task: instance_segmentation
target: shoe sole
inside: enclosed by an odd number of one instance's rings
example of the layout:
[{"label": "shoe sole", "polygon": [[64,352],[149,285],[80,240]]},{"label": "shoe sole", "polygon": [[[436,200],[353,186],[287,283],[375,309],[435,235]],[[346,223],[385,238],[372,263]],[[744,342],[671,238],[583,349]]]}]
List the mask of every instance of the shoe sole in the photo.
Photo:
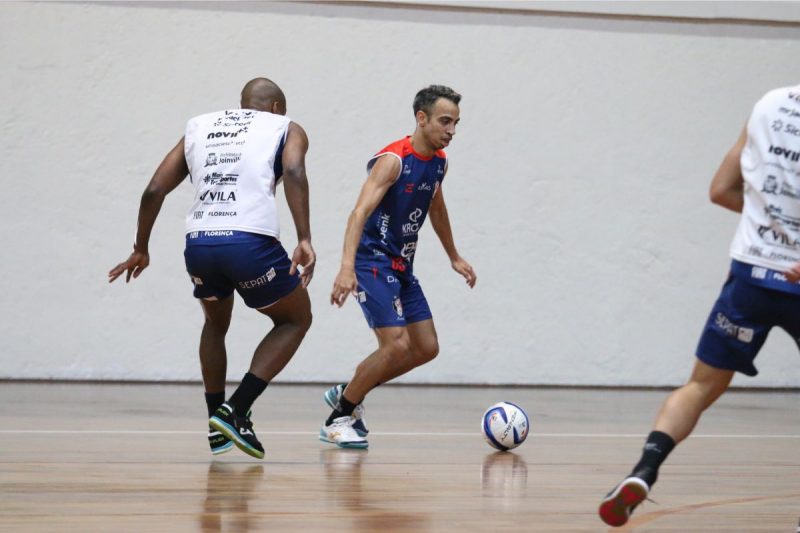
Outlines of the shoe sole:
[{"label": "shoe sole", "polygon": [[227,443],[221,446],[215,448],[211,448],[211,453],[214,455],[220,455],[225,453],[229,451],[234,447],[234,443],[233,442],[229,440]]},{"label": "shoe sole", "polygon": [[630,517],[631,512],[631,508],[636,506],[645,500],[648,494],[648,489],[643,481],[633,478],[624,481],[610,494],[605,498],[598,509],[598,513],[601,519],[608,525],[614,527],[618,527],[626,524]]},{"label": "shoe sole", "polygon": [[321,433],[318,439],[323,442],[333,444],[341,448],[346,449],[368,449],[368,442],[357,442],[355,443],[351,442],[347,442],[339,443],[329,439],[323,434]]},{"label": "shoe sole", "polygon": [[[337,387],[334,387],[325,392],[324,399],[327,405],[332,409],[336,409],[336,401],[335,403],[336,396],[332,391]],[[364,427],[364,430],[354,427],[355,432],[361,437],[366,437],[370,431]]]},{"label": "shoe sole", "polygon": [[262,460],[265,454],[249,445],[246,441],[242,440],[234,428],[215,416],[212,416],[209,420],[209,425],[219,431],[235,444],[243,452],[251,456]]}]

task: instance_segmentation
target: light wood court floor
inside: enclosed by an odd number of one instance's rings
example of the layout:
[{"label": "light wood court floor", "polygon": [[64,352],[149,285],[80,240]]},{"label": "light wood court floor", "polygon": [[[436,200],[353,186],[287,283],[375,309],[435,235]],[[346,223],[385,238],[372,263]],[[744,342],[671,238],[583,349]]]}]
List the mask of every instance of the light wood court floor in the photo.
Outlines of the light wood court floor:
[{"label": "light wood court floor", "polygon": [[[665,392],[515,388],[380,387],[368,398],[366,420],[371,431],[369,452],[341,450],[318,441],[319,425],[328,412],[321,398],[326,387],[272,385],[255,405],[255,428],[268,453],[263,462],[235,450],[213,459],[207,447],[204,399],[200,385],[115,385],[16,383],[0,383],[0,531],[108,532],[387,531],[609,531],[595,515],[599,500],[633,465]],[[729,532],[795,532],[800,514],[800,392],[734,392],[727,395],[701,421],[695,435],[673,452],[651,497],[659,503],[645,502],[622,531]],[[484,443],[478,429],[482,410],[499,400],[510,400],[526,408],[532,420],[532,435],[513,453],[495,453]]]}]

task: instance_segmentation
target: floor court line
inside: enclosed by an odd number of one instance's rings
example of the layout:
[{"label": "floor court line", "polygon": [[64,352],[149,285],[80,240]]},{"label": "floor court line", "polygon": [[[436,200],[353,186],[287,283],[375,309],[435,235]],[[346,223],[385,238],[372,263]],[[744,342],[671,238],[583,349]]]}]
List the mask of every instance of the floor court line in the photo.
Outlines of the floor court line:
[{"label": "floor court line", "polygon": [[[205,434],[205,431],[191,430],[91,430],[66,429],[0,429],[0,434],[41,435],[74,434],[117,435],[192,435]],[[530,434],[536,438],[643,438],[644,434],[557,433],[534,433]],[[800,439],[800,434],[769,434],[759,435],[737,434],[699,434],[690,436],[694,439],[702,438],[717,439]],[[420,437],[467,437],[479,434],[478,430],[471,432],[371,432],[371,436]],[[307,431],[259,431],[258,435],[291,436],[300,436],[317,435],[317,432]]]}]

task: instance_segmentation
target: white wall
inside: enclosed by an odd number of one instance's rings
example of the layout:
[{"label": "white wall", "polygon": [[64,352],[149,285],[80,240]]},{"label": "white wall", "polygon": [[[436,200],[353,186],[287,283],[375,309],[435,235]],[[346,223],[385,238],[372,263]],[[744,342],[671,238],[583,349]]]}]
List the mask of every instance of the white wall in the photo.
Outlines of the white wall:
[{"label": "white wall", "polygon": [[[416,91],[429,83],[446,83],[463,93],[462,123],[449,152],[452,164],[444,187],[458,246],[478,271],[478,286],[470,292],[450,267],[430,227],[423,229],[415,266],[435,315],[442,348],[439,359],[403,378],[408,382],[643,385],[677,385],[688,375],[698,335],[727,272],[727,250],[737,217],[707,202],[707,184],[726,150],[733,143],[755,100],[767,89],[799,82],[792,62],[800,53],[797,25],[699,22],[400,6],[313,4],[0,4],[0,31],[4,218],[0,289],[4,302],[0,378],[198,380],[196,348],[202,318],[182,262],[183,214],[192,196],[187,183],[168,198],[153,234],[150,269],[132,285],[106,283],[106,271],[129,254],[140,193],[163,155],[179,140],[185,120],[194,114],[237,105],[241,84],[261,74],[278,81],[289,97],[289,114],[309,131],[313,233],[319,262],[311,293],[316,323],[281,381],[344,380],[375,343],[354,301],[337,311],[328,306],[329,291],[336,272],[346,217],[362,182],[364,161],[380,147],[413,130],[411,101]],[[775,331],[758,359],[759,378],[735,380],[743,386],[800,386],[797,348],[783,331]],[[229,378],[238,380],[268,322],[238,302],[229,339]],[[296,240],[284,205],[284,244],[291,250]]]}]

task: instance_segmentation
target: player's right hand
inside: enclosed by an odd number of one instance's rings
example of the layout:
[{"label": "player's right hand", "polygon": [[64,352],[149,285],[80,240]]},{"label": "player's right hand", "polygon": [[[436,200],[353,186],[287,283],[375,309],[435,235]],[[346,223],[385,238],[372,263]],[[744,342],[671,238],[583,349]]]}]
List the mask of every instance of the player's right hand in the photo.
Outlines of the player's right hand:
[{"label": "player's right hand", "polygon": [[120,263],[109,271],[108,276],[109,283],[115,281],[122,273],[127,271],[126,279],[126,283],[130,281],[131,277],[136,278],[149,266],[149,253],[145,252],[140,252],[135,250],[131,254],[128,259]]},{"label": "player's right hand", "polygon": [[342,267],[339,272],[334,282],[331,298],[331,304],[340,307],[343,305],[348,295],[351,294],[356,295],[358,286],[355,272],[353,268]]},{"label": "player's right hand", "polygon": [[786,277],[791,283],[795,283],[800,282],[800,263],[796,263],[788,270],[784,273]]}]

